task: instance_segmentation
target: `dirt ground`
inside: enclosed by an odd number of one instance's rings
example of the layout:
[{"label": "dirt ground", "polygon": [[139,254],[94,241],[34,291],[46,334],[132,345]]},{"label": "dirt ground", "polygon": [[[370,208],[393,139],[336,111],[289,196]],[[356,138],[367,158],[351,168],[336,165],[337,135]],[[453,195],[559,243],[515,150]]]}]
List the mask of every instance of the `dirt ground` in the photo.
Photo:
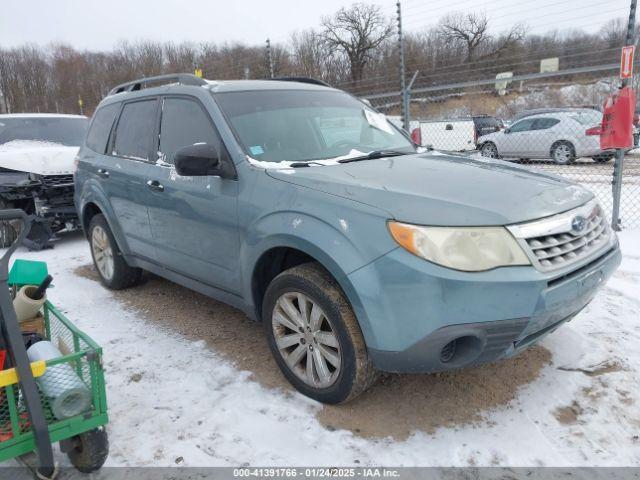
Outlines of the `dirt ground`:
[{"label": "dirt ground", "polygon": [[[330,429],[349,429],[356,435],[371,438],[391,436],[398,440],[406,439],[413,431],[433,432],[438,427],[482,422],[484,412],[506,404],[515,398],[518,388],[536,379],[542,368],[551,361],[551,354],[543,347],[534,347],[517,357],[481,367],[450,373],[427,375],[383,375],[369,391],[346,405],[326,406],[318,412],[319,421]],[[238,368],[252,372],[254,378],[264,386],[292,391],[272,358],[260,325],[250,320],[240,311],[158,277],[152,276],[145,283],[132,289],[112,292],[115,297],[144,316],[146,320],[169,332],[174,332],[194,340],[203,340],[213,349],[234,363]],[[97,274],[90,264],[76,269],[76,274],[98,282]]]}]

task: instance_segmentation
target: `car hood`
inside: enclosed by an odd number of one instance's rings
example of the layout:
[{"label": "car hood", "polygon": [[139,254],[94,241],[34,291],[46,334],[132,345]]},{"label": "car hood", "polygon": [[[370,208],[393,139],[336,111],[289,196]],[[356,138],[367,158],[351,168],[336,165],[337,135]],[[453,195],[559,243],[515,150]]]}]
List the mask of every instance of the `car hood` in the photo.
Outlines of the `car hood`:
[{"label": "car hood", "polygon": [[267,169],[267,174],[276,179],[343,197],[385,210],[395,219],[404,222],[427,225],[474,226],[505,225],[527,221],[563,212],[581,205],[593,198],[593,193],[559,177],[538,173],[501,161],[429,153],[331,165],[297,168]]},{"label": "car hood", "polygon": [[73,161],[80,148],[45,142],[29,141],[13,141],[8,143],[0,145],[0,168],[4,168],[17,171],[27,172],[44,175],[52,175],[69,174],[73,173]]}]

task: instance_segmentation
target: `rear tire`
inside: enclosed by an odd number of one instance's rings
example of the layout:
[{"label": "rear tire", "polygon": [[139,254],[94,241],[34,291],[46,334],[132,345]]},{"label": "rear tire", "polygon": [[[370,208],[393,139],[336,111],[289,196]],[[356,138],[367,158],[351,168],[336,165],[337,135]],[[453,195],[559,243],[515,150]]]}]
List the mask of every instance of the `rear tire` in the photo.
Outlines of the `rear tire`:
[{"label": "rear tire", "polygon": [[597,163],[606,163],[611,161],[614,157],[614,155],[599,155],[591,158]]},{"label": "rear tire", "polygon": [[550,152],[552,160],[559,165],[568,165],[576,161],[575,147],[568,141],[557,141],[552,147]]},{"label": "rear tire", "polygon": [[301,393],[322,403],[337,404],[351,400],[367,390],[376,380],[377,374],[368,355],[364,339],[355,315],[346,297],[333,277],[316,262],[300,265],[280,273],[268,286],[263,303],[262,317],[270,349],[280,369],[289,382]]},{"label": "rear tire", "polygon": [[73,466],[82,473],[90,473],[100,469],[106,461],[109,451],[109,445],[107,433],[104,427],[99,427],[76,436],[70,439],[73,444],[73,449],[66,454]]},{"label": "rear tire", "polygon": [[118,246],[106,220],[102,214],[97,214],[91,219],[88,231],[88,235],[93,261],[100,278],[101,283],[106,287],[110,289],[117,290],[128,288],[140,283],[143,271],[138,268],[130,267],[127,263]]}]

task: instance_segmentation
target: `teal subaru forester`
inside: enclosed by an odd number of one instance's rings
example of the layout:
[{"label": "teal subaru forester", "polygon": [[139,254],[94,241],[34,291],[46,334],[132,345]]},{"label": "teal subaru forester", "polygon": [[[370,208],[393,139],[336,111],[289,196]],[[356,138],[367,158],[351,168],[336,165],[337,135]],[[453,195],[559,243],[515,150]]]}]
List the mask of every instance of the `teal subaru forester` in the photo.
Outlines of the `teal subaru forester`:
[{"label": "teal subaru forester", "polygon": [[75,201],[101,281],[107,288],[120,289],[136,285],[145,270],[237,307],[264,326],[270,348],[285,377],[301,392],[324,403],[342,403],[365,391],[379,372],[435,372],[482,364],[516,354],[572,318],[589,303],[620,262],[618,242],[593,194],[576,184],[496,160],[452,156],[417,148],[406,134],[361,100],[311,79],[208,81],[187,74],[136,80],[114,88],[98,107],[77,161]]}]

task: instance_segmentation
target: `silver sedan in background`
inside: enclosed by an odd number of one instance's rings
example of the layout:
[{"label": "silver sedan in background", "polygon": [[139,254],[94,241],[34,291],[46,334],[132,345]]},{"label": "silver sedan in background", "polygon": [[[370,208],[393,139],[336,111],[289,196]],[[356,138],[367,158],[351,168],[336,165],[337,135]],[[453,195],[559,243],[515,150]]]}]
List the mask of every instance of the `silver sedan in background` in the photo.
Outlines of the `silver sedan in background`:
[{"label": "silver sedan in background", "polygon": [[516,122],[507,129],[479,137],[477,144],[478,149],[483,156],[494,158],[547,159],[552,159],[555,163],[564,165],[569,164],[581,157],[589,157],[598,162],[606,162],[612,159],[615,153],[611,150],[604,151],[600,149],[600,133],[602,118],[602,113],[589,109],[576,109],[563,112],[545,113],[526,117]]}]

